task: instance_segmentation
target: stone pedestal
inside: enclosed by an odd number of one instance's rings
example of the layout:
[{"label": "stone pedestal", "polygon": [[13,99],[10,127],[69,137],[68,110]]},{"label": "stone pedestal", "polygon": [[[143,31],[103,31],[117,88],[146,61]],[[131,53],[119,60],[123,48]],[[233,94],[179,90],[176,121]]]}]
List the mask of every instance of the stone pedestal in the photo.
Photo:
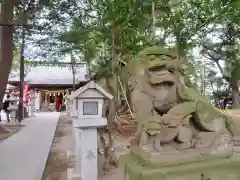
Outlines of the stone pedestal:
[{"label": "stone pedestal", "polygon": [[240,165],[240,153],[234,153],[234,155],[228,158],[219,159],[206,161],[189,163],[184,165],[178,164],[180,165],[161,167],[155,167],[149,164],[145,161],[138,157],[132,154],[125,155],[121,159],[124,164],[125,173],[124,176],[125,176],[124,180],[240,180],[240,173],[239,169]]},{"label": "stone pedestal", "polygon": [[98,178],[98,145],[97,140],[98,142],[97,128],[107,124],[107,120],[104,118],[100,118],[98,119],[78,119],[73,121],[74,133],[76,138],[75,151],[75,166],[74,170],[71,171],[76,175],[76,180],[80,179],[81,176],[81,180],[97,180]]},{"label": "stone pedestal", "polygon": [[80,145],[80,141],[78,146],[76,146],[77,150],[76,156],[78,156],[76,160],[81,160],[78,162],[76,162],[76,169],[77,171],[80,170],[81,178],[83,180],[90,180],[88,179],[94,180],[98,180],[98,163],[97,159],[98,155],[97,148],[97,130],[96,128],[94,129],[82,129],[81,132],[81,142],[82,146]]}]

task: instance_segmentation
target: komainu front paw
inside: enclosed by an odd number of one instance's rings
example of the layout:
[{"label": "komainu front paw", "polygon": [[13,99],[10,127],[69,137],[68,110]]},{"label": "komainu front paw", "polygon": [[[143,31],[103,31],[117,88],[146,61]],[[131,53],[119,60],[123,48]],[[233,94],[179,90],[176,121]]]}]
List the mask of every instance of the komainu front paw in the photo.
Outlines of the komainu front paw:
[{"label": "komainu front paw", "polygon": [[222,153],[229,153],[233,152],[233,140],[232,136],[228,133],[224,134],[221,134],[217,136],[214,140],[214,141],[211,146],[211,149],[213,149],[211,153],[211,154]]},{"label": "komainu front paw", "polygon": [[196,140],[195,147],[196,149],[203,148],[205,148],[210,147],[214,140],[217,136],[217,133],[215,132],[201,132],[196,136]]}]

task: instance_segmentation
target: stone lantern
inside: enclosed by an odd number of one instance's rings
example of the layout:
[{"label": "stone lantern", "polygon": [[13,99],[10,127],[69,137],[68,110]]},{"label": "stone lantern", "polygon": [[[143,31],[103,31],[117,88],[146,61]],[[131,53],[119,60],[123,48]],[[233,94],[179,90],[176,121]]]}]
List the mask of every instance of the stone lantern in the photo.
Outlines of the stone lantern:
[{"label": "stone lantern", "polygon": [[97,130],[107,125],[107,119],[102,116],[104,100],[109,99],[113,99],[113,96],[107,92],[101,87],[93,81],[92,81],[87,84],[71,94],[68,98],[73,101],[73,109],[71,113],[71,117],[73,118],[73,122],[74,134],[76,138],[76,145],[75,149],[76,159],[76,164],[75,168],[68,171],[68,179],[85,180],[98,180],[98,149],[97,145],[98,139],[98,135]]},{"label": "stone lantern", "polygon": [[16,123],[17,123],[17,113],[19,108],[18,105],[19,100],[18,95],[18,93],[14,92],[12,94],[11,92],[11,97],[9,99],[9,106],[8,110],[9,110],[10,121]]}]

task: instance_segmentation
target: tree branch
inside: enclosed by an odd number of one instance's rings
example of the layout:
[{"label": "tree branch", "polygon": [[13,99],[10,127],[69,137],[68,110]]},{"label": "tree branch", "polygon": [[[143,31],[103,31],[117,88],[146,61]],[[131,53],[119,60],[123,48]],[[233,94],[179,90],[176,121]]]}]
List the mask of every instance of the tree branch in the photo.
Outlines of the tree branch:
[{"label": "tree branch", "polygon": [[228,1],[228,3],[225,8],[222,9],[219,14],[216,14],[209,18],[204,22],[197,27],[196,27],[195,31],[194,31],[191,33],[190,34],[188,37],[190,38],[191,37],[201,29],[203,28],[211,22],[219,17],[223,16],[227,11],[228,10],[228,6],[231,5],[231,1]]}]

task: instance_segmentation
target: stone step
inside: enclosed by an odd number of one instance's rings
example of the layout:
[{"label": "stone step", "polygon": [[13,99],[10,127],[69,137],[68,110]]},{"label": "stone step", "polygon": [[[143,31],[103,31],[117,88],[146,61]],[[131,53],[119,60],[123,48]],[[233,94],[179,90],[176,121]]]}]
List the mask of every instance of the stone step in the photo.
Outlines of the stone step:
[{"label": "stone step", "polygon": [[80,174],[77,173],[74,168],[68,168],[67,172],[68,178],[68,180],[81,180]]},{"label": "stone step", "polygon": [[67,149],[67,156],[73,156],[71,155],[75,156],[75,152],[74,151],[69,149],[68,151]]},{"label": "stone step", "polygon": [[67,158],[68,166],[70,167],[74,167],[75,163],[75,153],[71,150],[67,150]]}]

